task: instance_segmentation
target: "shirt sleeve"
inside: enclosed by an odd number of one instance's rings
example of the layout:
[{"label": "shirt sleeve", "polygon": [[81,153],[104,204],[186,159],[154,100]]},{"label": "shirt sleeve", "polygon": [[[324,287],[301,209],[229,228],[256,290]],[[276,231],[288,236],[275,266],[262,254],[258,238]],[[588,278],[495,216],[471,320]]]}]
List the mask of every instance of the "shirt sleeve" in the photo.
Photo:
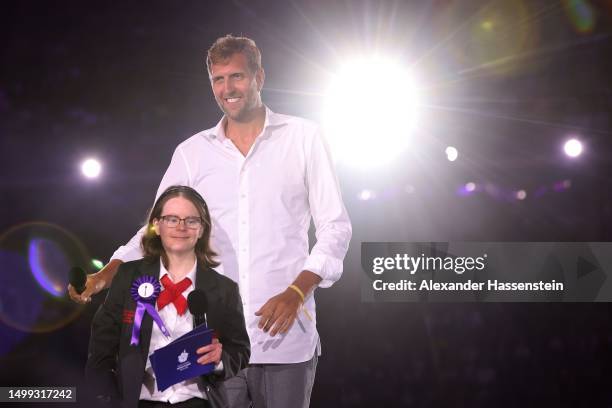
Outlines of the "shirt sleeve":
[{"label": "shirt sleeve", "polygon": [[[191,172],[181,144],[175,150],[170,164],[165,173],[160,184],[155,197],[156,200],[168,187],[175,185],[186,185],[191,186]],[[126,262],[136,260],[142,258],[142,251],[140,245],[146,226],[142,226],[136,233],[125,245],[119,247],[111,256],[111,260],[116,259]]]},{"label": "shirt sleeve", "polygon": [[351,223],[342,199],[338,181],[328,147],[321,133],[318,129],[313,136],[310,145],[307,149],[306,168],[309,206],[316,230],[316,242],[302,269],[317,273],[322,278],[319,287],[329,287],[340,278],[343,270],[343,261],[348,249],[349,243],[352,233]]}]

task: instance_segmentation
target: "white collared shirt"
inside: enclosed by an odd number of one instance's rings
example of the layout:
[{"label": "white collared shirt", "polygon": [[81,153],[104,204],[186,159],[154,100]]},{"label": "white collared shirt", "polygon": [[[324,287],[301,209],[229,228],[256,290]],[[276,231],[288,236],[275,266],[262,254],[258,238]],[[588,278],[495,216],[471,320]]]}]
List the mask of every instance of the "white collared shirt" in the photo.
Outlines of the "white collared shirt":
[{"label": "white collared shirt", "polygon": [[[314,321],[301,312],[288,333],[273,337],[256,327],[259,320],[254,314],[268,299],[284,291],[303,269],[318,274],[322,279],[320,287],[329,287],[340,278],[351,234],[351,224],[342,200],[332,161],[318,126],[314,123],[300,118],[274,113],[267,108],[264,127],[245,158],[224,132],[224,117],[215,127],[196,134],[177,147],[157,192],[157,197],[170,185],[187,185],[196,189],[207,200],[212,219],[211,245],[218,254],[222,265],[216,269],[238,283],[243,302],[246,324],[251,343],[251,364],[304,362],[312,358],[319,342],[316,326],[315,300],[311,294],[304,304]],[[127,261],[141,258],[140,242],[144,227],[130,241],[115,252],[111,258]],[[314,222],[317,240],[309,255],[308,230],[312,216]]]},{"label": "white collared shirt", "polygon": [[[147,358],[145,373],[145,379],[141,388],[140,399],[143,400],[160,401],[174,403],[182,402],[194,397],[206,399],[206,394],[203,392],[204,388],[199,382],[198,377],[178,383],[168,388],[162,392],[158,391],[155,380],[155,376],[149,358]],[[180,317],[172,301],[161,310],[156,309],[164,324],[170,333],[171,337],[167,338],[160,330],[155,321],[153,325],[148,355],[149,356],[157,349],[164,347],[179,337],[189,332],[193,329],[193,317],[188,310]],[[186,277],[190,279],[192,284],[182,292],[185,299],[195,288],[197,260],[193,267]],[[159,279],[163,290],[163,285],[160,281],[165,274],[175,283],[171,276],[160,261],[160,268]]]}]

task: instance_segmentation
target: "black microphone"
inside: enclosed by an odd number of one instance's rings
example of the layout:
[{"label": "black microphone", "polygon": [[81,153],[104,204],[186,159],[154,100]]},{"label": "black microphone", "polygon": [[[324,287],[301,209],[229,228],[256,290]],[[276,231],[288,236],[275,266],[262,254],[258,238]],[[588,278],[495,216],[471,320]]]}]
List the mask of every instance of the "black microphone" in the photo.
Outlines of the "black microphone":
[{"label": "black microphone", "polygon": [[197,326],[201,325],[202,323],[207,326],[207,322],[206,313],[208,308],[208,304],[206,295],[204,291],[200,289],[194,289],[188,296],[187,300],[190,313],[194,316],[196,325]]},{"label": "black microphone", "polygon": [[80,267],[72,267],[69,272],[69,282],[73,287],[78,294],[80,294],[84,291],[86,286],[87,276],[86,272]]}]

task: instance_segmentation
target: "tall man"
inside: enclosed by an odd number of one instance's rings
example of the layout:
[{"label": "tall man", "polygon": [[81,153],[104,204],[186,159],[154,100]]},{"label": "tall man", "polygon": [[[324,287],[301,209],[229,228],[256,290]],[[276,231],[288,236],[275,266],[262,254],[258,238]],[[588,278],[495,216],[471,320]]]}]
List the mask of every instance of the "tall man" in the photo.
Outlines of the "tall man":
[{"label": "tall man", "polygon": [[[208,51],[206,63],[214,96],[224,115],[215,127],[196,134],[178,146],[158,189],[157,196],[171,185],[188,185],[199,191],[208,202],[213,223],[211,239],[213,248],[220,254],[220,272],[238,282],[243,302],[245,319],[251,343],[250,366],[224,385],[233,407],[248,407],[251,401],[254,407],[283,408],[308,407],[320,348],[313,293],[316,287],[329,287],[340,277],[351,234],[351,225],[343,203],[330,156],[317,125],[301,118],[274,113],[262,103],[261,92],[265,77],[259,49],[251,39],[228,35],[217,40]],[[83,302],[110,283],[119,263],[142,257],[140,246],[142,230],[114,253],[110,262],[104,269],[88,278],[86,289],[80,297],[71,289],[73,299]],[[309,255],[308,232],[311,216],[315,224],[317,241]]]}]

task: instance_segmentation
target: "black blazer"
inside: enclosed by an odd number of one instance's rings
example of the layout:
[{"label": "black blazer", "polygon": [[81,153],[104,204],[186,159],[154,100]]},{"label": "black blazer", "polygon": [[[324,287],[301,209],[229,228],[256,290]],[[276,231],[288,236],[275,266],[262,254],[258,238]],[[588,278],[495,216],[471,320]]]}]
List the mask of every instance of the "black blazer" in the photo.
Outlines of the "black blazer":
[{"label": "black blazer", "polygon": [[[153,320],[148,313],[143,317],[138,346],[130,346],[133,323],[133,313],[137,306],[130,294],[130,287],[137,277],[147,275],[158,278],[160,269],[159,261],[153,263],[141,260],[122,264],[113,280],[105,301],[100,307],[93,319],[86,370],[86,375],[93,394],[105,400],[112,400],[112,406],[137,407],[142,386],[150,342]],[[214,407],[225,407],[227,403],[216,382],[236,375],[238,371],[246,367],[250,356],[250,344],[245,325],[242,304],[237,284],[230,279],[198,263],[195,286],[206,293],[208,304],[207,320],[208,326],[216,330],[219,340],[223,346],[222,352],[223,372],[202,377],[208,399]]]}]

